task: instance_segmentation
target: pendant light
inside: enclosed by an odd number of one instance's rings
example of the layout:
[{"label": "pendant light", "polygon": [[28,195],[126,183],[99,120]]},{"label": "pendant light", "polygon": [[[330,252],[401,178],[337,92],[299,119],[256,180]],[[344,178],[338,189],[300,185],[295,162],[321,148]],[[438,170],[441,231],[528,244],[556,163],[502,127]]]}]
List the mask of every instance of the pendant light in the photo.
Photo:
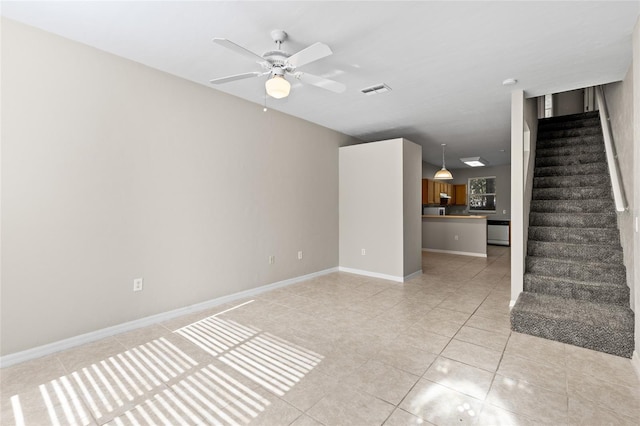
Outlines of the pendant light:
[{"label": "pendant light", "polygon": [[443,153],[442,154],[443,163],[442,165],[442,169],[437,171],[434,176],[434,179],[443,180],[452,180],[453,178],[451,172],[446,169],[445,164],[445,148],[446,144],[441,144]]}]

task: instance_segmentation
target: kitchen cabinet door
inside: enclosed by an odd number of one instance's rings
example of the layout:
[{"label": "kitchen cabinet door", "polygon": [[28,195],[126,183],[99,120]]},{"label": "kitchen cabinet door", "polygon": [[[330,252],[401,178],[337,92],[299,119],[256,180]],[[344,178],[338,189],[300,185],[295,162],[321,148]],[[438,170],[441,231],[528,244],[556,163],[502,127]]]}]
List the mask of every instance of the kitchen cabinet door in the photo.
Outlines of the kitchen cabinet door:
[{"label": "kitchen cabinet door", "polygon": [[422,204],[427,204],[429,203],[428,198],[428,192],[429,194],[428,187],[428,179],[422,179]]},{"label": "kitchen cabinet door", "polygon": [[427,200],[427,204],[434,204],[439,203],[439,197],[437,200],[435,195],[436,194],[436,190],[435,185],[437,183],[430,179],[427,179],[427,193],[428,191]]},{"label": "kitchen cabinet door", "polygon": [[460,184],[458,185],[453,185],[453,193],[452,197],[454,205],[467,205],[467,184]]},{"label": "kitchen cabinet door", "polygon": [[439,199],[440,197],[439,195],[441,191],[441,182],[437,181],[434,181],[433,186],[434,184],[434,198],[433,198],[435,203],[439,203]]}]

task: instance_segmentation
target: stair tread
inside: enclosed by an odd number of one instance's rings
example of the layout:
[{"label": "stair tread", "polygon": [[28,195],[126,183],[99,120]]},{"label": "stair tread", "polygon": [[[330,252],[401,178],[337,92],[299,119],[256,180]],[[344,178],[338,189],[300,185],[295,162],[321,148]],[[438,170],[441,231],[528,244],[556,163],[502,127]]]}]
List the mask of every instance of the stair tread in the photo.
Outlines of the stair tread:
[{"label": "stair tread", "polygon": [[[531,241],[546,243],[569,244],[575,245],[576,247],[587,246],[608,247],[617,249],[623,251],[618,241],[612,241],[611,243],[601,242],[595,242],[591,241],[585,242],[573,242],[569,243],[561,241],[559,241],[556,239],[552,241],[540,239],[532,238],[529,236],[528,240]],[[579,228],[584,230],[593,229],[601,229],[599,228]],[[553,228],[551,227],[536,227],[539,228]],[[574,229],[579,229],[577,228],[571,228]]]},{"label": "stair tread", "polygon": [[[534,170],[534,177],[559,177],[582,176],[589,176],[595,174],[602,174],[606,173],[607,163],[597,162],[599,163],[591,163],[581,164],[550,166],[536,166]],[[599,170],[593,170],[594,168]]]},{"label": "stair tread", "polygon": [[[572,247],[578,249],[578,248],[591,247],[597,248],[598,247],[603,247],[602,243],[568,243],[556,241],[535,240],[531,240],[532,242],[545,244],[550,245],[563,246],[571,248]],[[619,245],[607,245],[606,248],[608,249],[622,252],[622,247]]]},{"label": "stair tread", "polygon": [[634,315],[632,310],[628,307],[619,305],[599,303],[582,300],[570,299],[557,296],[536,293],[522,292],[519,297],[514,309],[518,309],[525,312],[532,312],[539,315],[551,318],[560,319],[568,319],[574,322],[586,323],[596,326],[604,326],[614,329],[633,330],[634,324]]},{"label": "stair tread", "polygon": [[571,121],[599,117],[599,111],[588,111],[586,112],[580,112],[571,114],[561,115],[550,117],[540,118],[538,121],[541,123],[561,122]]},{"label": "stair tread", "polygon": [[618,263],[604,262],[591,261],[587,261],[576,259],[559,258],[555,258],[539,256],[534,256],[528,255],[527,257],[532,260],[538,260],[547,262],[560,263],[572,265],[579,266],[579,265],[586,266],[586,265],[599,267],[605,269],[618,269],[626,267],[622,262]]},{"label": "stair tread", "polygon": [[[617,216],[615,211],[608,212],[610,211],[602,212],[583,212],[577,213],[555,212],[545,212],[531,211],[531,213],[535,213],[537,215],[555,215],[568,216],[566,215],[573,216],[596,216],[594,215],[603,216]],[[547,200],[550,201],[563,201],[561,200]],[[593,227],[596,229],[598,227]]]},{"label": "stair tread", "polygon": [[623,288],[627,287],[626,284],[599,280],[595,281],[590,281],[580,280],[564,277],[551,276],[542,274],[529,272],[525,272],[524,276],[533,276],[543,278],[546,280],[557,282],[568,282],[575,283],[581,285],[611,287]]},{"label": "stair tread", "polygon": [[[581,230],[587,231],[591,230],[596,231],[604,231],[605,229],[609,231],[616,231],[618,230],[613,230],[609,228],[591,227],[582,227]],[[528,227],[531,228],[548,229],[552,229],[554,230],[558,228],[556,227],[540,225],[532,225]],[[574,231],[573,227],[570,231]]]}]

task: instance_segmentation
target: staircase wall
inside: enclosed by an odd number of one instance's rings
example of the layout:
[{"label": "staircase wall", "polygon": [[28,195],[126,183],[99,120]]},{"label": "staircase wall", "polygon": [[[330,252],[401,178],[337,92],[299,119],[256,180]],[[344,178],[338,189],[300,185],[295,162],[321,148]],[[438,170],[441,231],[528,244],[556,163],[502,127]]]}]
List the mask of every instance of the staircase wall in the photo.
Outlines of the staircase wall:
[{"label": "staircase wall", "polygon": [[533,164],[535,157],[535,141],[537,137],[537,104],[535,98],[526,99],[524,91],[515,89],[511,94],[511,303],[512,307],[523,289],[524,263],[526,250],[528,226],[528,215],[531,198],[531,191],[533,179]]},{"label": "staircase wall", "polygon": [[[615,148],[618,155],[618,160],[624,189],[628,204],[631,208],[627,211],[617,214],[618,227],[620,231],[620,242],[624,252],[624,262],[627,272],[627,282],[630,288],[632,302],[639,287],[634,282],[634,216],[632,210],[634,203],[634,150],[633,137],[634,127],[633,118],[634,114],[633,101],[633,67],[631,67],[623,81],[609,84],[604,87],[607,106],[609,112]],[[631,307],[637,312],[636,307]]]},{"label": "staircase wall", "polygon": [[635,332],[636,352],[634,361],[640,375],[640,266],[634,266],[640,264],[640,233],[635,231],[635,221],[640,215],[640,108],[633,105],[640,105],[640,18],[636,24],[632,37],[633,49],[632,63],[627,73],[622,81],[605,85],[605,95],[610,115],[613,135],[626,196],[629,204],[629,211],[617,215],[621,241],[624,252],[624,262],[627,269],[627,280],[631,293],[631,307],[636,314],[635,319]]},{"label": "staircase wall", "polygon": [[[633,183],[634,203],[632,209],[636,220],[640,220],[640,145],[640,107],[634,108],[634,150],[634,185]],[[632,76],[634,82],[633,93],[633,105],[640,105],[640,17],[636,23],[632,36],[633,67]],[[640,315],[636,315],[635,332],[636,352],[633,360],[638,374],[640,377]],[[636,232],[634,240],[634,264],[640,265],[640,232]],[[634,310],[640,314],[640,292],[635,290],[633,302]],[[637,290],[640,288],[640,268],[635,268],[633,284]]]}]

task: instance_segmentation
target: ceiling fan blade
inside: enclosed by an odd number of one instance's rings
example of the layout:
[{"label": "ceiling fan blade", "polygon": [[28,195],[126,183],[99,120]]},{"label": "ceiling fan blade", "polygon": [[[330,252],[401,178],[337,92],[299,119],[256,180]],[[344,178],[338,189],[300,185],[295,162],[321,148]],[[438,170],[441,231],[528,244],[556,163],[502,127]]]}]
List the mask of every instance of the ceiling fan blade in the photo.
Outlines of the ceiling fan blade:
[{"label": "ceiling fan blade", "polygon": [[302,72],[298,72],[294,74],[296,78],[300,80],[305,83],[313,85],[336,93],[343,93],[346,89],[345,85],[336,81],[328,79],[315,75]]},{"label": "ceiling fan blade", "polygon": [[213,42],[235,52],[236,53],[256,62],[261,63],[266,62],[263,57],[227,39],[221,38],[214,38]]},{"label": "ceiling fan blade", "polygon": [[215,84],[222,84],[238,80],[247,79],[247,78],[256,77],[264,75],[264,73],[258,72],[249,72],[247,73],[243,73],[215,79],[210,80],[210,83]]},{"label": "ceiling fan blade", "polygon": [[334,52],[328,46],[321,42],[317,42],[298,52],[289,57],[286,62],[296,68],[325,57],[330,55]]}]

